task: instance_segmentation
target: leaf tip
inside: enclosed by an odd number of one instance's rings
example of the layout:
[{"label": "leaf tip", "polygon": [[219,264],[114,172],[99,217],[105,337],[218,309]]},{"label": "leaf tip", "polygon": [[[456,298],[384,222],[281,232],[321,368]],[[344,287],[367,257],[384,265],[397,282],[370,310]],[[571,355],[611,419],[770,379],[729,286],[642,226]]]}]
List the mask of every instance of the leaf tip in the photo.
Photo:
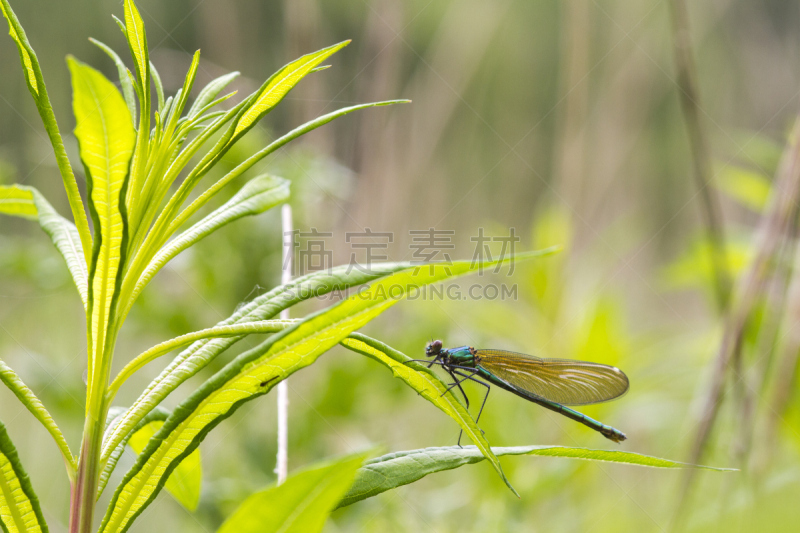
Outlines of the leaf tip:
[{"label": "leaf tip", "polygon": [[558,253],[562,252],[565,249],[564,245],[559,244],[548,247],[542,250],[542,253],[546,255]]}]

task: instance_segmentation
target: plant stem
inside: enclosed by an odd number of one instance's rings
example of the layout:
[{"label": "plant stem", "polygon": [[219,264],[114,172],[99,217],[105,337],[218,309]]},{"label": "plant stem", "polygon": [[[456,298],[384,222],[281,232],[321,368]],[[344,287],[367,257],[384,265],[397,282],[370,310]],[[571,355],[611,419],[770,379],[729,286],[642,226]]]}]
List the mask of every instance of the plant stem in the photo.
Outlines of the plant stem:
[{"label": "plant stem", "polygon": [[775,271],[769,292],[764,296],[764,306],[766,317],[759,328],[757,359],[754,365],[759,363],[754,383],[750,386],[745,382],[746,376],[744,372],[736,376],[743,385],[742,419],[739,425],[740,432],[739,441],[736,446],[736,452],[740,455],[739,463],[744,467],[752,448],[759,399],[766,397],[768,383],[776,353],[780,344],[788,310],[790,288],[794,274],[794,258],[796,254],[798,223],[798,206],[795,207],[790,219],[790,227],[786,228],[783,245],[776,254]]},{"label": "plant stem", "polygon": [[[70,533],[91,533],[93,526],[93,516],[96,505],[103,437],[108,406],[106,397],[110,371],[118,330],[110,327],[102,347],[90,345],[89,364],[94,366],[87,389],[88,393],[82,444],[78,465],[78,477],[73,489],[73,497],[71,502]],[[109,323],[113,323],[113,313],[111,313]],[[92,353],[97,354],[93,358]]]},{"label": "plant stem", "polygon": [[693,173],[702,204],[707,237],[710,245],[712,266],[714,271],[715,293],[719,312],[724,315],[730,303],[731,285],[730,273],[725,248],[725,236],[722,224],[718,199],[713,189],[709,187],[712,175],[707,136],[700,118],[701,111],[697,86],[697,78],[691,43],[687,8],[685,0],[670,0],[672,37],[678,80],[680,99],[690,144],[694,169]]},{"label": "plant stem", "polygon": [[[277,483],[281,484],[286,480],[288,473],[288,382],[284,380],[277,385],[278,433],[278,448],[276,462]],[[281,211],[282,219],[283,243],[282,282],[283,286],[291,282],[293,243],[293,235],[292,210],[290,204],[284,204]],[[289,320],[289,309],[281,310],[280,319]]]},{"label": "plant stem", "polygon": [[[702,411],[699,427],[690,456],[690,462],[697,463],[702,460],[722,403],[728,370],[732,363],[735,368],[742,355],[742,342],[747,325],[763,291],[770,264],[785,238],[800,195],[800,143],[798,143],[800,131],[800,117],[791,132],[789,143],[784,151],[773,188],[770,209],[762,216],[757,233],[756,254],[747,271],[740,279],[737,289],[737,301],[728,314],[720,347],[715,360],[713,372]],[[683,510],[688,501],[695,475],[688,471],[685,476],[681,498],[676,515],[677,520],[684,520]]]},{"label": "plant stem", "polygon": [[70,533],[92,533],[93,515],[96,502],[97,487],[99,475],[99,458],[101,449],[105,416],[96,418],[89,415],[86,419],[84,430],[84,438],[78,466],[78,478],[73,490],[72,504],[70,524]]}]

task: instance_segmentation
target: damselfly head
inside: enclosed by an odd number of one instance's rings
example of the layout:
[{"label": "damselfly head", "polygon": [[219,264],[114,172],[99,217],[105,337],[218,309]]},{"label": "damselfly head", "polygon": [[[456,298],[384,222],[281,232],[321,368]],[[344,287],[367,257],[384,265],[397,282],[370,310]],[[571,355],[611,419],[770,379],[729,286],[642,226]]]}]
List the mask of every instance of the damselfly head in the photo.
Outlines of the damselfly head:
[{"label": "damselfly head", "polygon": [[443,348],[443,344],[441,340],[435,340],[427,344],[425,352],[427,356],[432,357],[438,356]]}]

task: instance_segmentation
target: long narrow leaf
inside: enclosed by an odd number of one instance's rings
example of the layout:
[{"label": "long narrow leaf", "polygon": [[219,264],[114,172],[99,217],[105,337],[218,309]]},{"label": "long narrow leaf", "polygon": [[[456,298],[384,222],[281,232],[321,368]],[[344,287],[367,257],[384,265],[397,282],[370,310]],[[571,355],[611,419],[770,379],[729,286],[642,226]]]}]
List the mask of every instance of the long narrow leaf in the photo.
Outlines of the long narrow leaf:
[{"label": "long narrow leaf", "polygon": [[350,43],[348,40],[306,55],[286,65],[264,85],[256,99],[236,124],[233,141],[245,133],[276,106],[296,84],[322,62]]},{"label": "long narrow leaf", "polygon": [[152,230],[156,244],[160,246],[174,231],[172,221],[198,182],[227,152],[239,140],[282,100],[300,80],[306,76],[313,68],[349,43],[345,41],[302,57],[285,66],[268,79],[257,92],[246,103],[237,114],[233,122],[223,136],[189,174],[167,204]]},{"label": "long narrow leaf", "polygon": [[9,389],[43,426],[53,438],[63,457],[71,479],[77,468],[76,461],[65,438],[50,414],[35,394],[17,375],[4,361],[0,360],[0,381]]},{"label": "long narrow leaf", "polygon": [[95,383],[93,375],[95,359],[104,348],[111,318],[112,302],[117,294],[118,274],[123,258],[126,220],[123,205],[121,201],[135,139],[131,116],[119,90],[98,71],[69,57],[73,88],[73,105],[77,123],[75,133],[79,143],[80,153],[85,169],[91,202],[90,209],[95,225],[96,236],[90,273],[89,299],[91,312],[89,328],[92,349],[89,367],[89,388],[106,384]]},{"label": "long narrow leaf", "polygon": [[[189,510],[195,510],[199,501],[202,478],[202,466],[199,448],[181,462],[167,481],[165,485],[166,490],[171,493],[176,500]],[[170,413],[163,409],[158,408],[148,414],[124,442],[120,444],[101,473],[98,491],[98,499],[102,493],[119,459],[122,455],[127,444],[136,454],[140,453],[154,433],[158,431]],[[125,408],[115,407],[109,413],[108,428],[112,427],[119,421],[126,410]]]},{"label": "long narrow leaf", "polygon": [[18,21],[15,14],[6,0],[3,0],[0,7],[9,24],[9,34],[17,46],[25,77],[27,84],[35,99],[38,99],[40,94],[39,81],[36,75],[35,65],[36,57],[29,44],[25,33]]},{"label": "long narrow leaf", "polygon": [[167,230],[167,234],[171,234],[178,230],[189,218],[201,208],[224,187],[233,180],[240,176],[250,169],[257,163],[293,140],[338,118],[355,111],[375,107],[385,106],[411,102],[407,100],[394,100],[389,101],[370,103],[343,108],[317,118],[287,133],[247,159],[205,191],[179,214],[170,224]]},{"label": "long narrow leaf", "polygon": [[[270,337],[259,346],[244,353],[227,365],[179,406],[149,443],[116,491],[103,522],[101,531],[122,533],[155,497],[163,485],[165,479],[182,459],[194,450],[210,431],[246,402],[269,392],[276,384],[295,372],[310,365],[325,352],[413,291],[426,285],[510,261],[540,257],[544,252],[534,252],[483,264],[467,261],[455,262],[450,265],[433,264],[425,268],[414,267],[398,272],[376,282],[367,289],[332,307],[312,315],[293,326]],[[502,471],[498,460],[487,446],[485,452],[500,476],[511,487]]]},{"label": "long narrow leaf", "polygon": [[31,187],[19,185],[0,186],[0,214],[17,216],[38,221],[41,227],[49,237],[64,259],[84,305],[84,309],[88,308],[88,274],[78,231],[72,223],[57,213],[54,209],[38,191]]},{"label": "long narrow leaf", "polygon": [[[307,299],[349,289],[409,267],[409,263],[375,265],[368,272],[343,266],[326,271],[311,273],[270,291],[243,306],[227,319],[218,323],[216,328],[268,320],[278,315],[282,310]],[[111,453],[140,420],[181,384],[198,372],[226,350],[242,339],[244,334],[229,338],[218,338],[197,341],[179,355],[148,387],[133,404],[126,414],[123,421],[104,439],[103,452],[101,462],[105,462]]]},{"label": "long narrow leaf", "polygon": [[320,533],[330,513],[351,485],[359,467],[364,462],[365,454],[355,454],[332,463],[311,468],[291,476],[282,485],[270,488],[252,495],[246,499],[236,511],[221,526],[217,533]]},{"label": "long narrow leaf", "polygon": [[38,220],[38,211],[35,205],[32,192],[27,187],[18,185],[4,186],[0,185],[0,213],[11,216],[15,216],[32,220]]},{"label": "long narrow leaf", "polygon": [[137,74],[144,92],[149,95],[150,85],[149,54],[144,24],[140,14],[133,0],[124,0],[124,27],[129,46],[133,57]]},{"label": "long narrow leaf", "polygon": [[[97,496],[99,498],[124,451],[130,439],[138,431],[153,421],[164,421],[169,416],[170,412],[165,409],[158,407],[146,415],[136,426],[117,446],[112,452],[99,477],[98,491]],[[113,430],[120,422],[123,418],[127,410],[125,407],[116,406],[109,409],[107,417],[105,435]]]},{"label": "long narrow leaf", "polygon": [[[161,244],[157,234],[163,234],[162,239],[173,234],[195,213],[201,208],[226,185],[231,181],[241,175],[265,157],[291,141],[339,117],[360,109],[409,102],[406,100],[398,100],[365,104],[341,109],[313,120],[289,132],[249,158],[203,193],[171,221],[166,229],[162,225],[167,223],[166,209],[158,219],[153,230],[134,259],[129,272],[124,280],[121,295],[123,310],[120,317],[126,317],[136,298],[132,293],[136,290],[137,296],[141,288],[135,290],[145,266],[143,262],[151,260],[146,255]],[[214,132],[234,116],[239,117],[248,107],[250,101],[255,99],[256,94],[226,113],[223,117],[205,128],[204,132],[196,139],[190,145],[172,165],[167,173],[169,182],[188,161],[189,156],[197,151],[202,143]],[[179,201],[177,195],[170,200],[167,208]],[[225,143],[221,140],[218,147]]]},{"label": "long narrow leaf", "polygon": [[209,104],[214,101],[221,91],[225,89],[232,81],[241,74],[235,71],[214,79],[203,88],[195,101],[189,110],[188,117],[192,118],[202,113],[202,110]]},{"label": "long narrow leaf", "polygon": [[128,70],[119,56],[113,49],[96,39],[90,38],[89,41],[96,45],[110,57],[117,67],[120,84],[125,101],[131,115],[135,121],[136,113],[136,109],[135,92],[132,81],[128,75]]},{"label": "long narrow leaf", "polygon": [[17,454],[16,450],[7,433],[4,425],[0,422],[0,524],[5,531],[14,532],[47,533],[48,529],[41,510],[38,499]]},{"label": "long narrow leaf", "polygon": [[153,83],[156,89],[157,97],[157,102],[158,102],[156,110],[163,115],[165,112],[165,104],[164,91],[163,84],[156,68],[152,61],[149,61],[149,73],[153,81]]},{"label": "long narrow leaf", "polygon": [[228,100],[238,93],[234,91],[213,101],[205,106],[193,117],[183,117],[179,120],[178,127],[178,132],[175,136],[182,135],[187,135],[191,132],[205,128],[204,122],[210,121],[224,115],[227,112],[219,110],[212,112],[208,112],[213,108]]},{"label": "long narrow leaf", "polygon": [[[141,245],[137,244],[143,237],[142,228],[150,224],[140,224],[138,232],[133,234],[131,250],[135,252],[121,289],[120,301],[124,310],[119,316],[119,320],[124,320],[133,302],[130,298],[130,294],[147,264],[162,246],[165,240],[162,236],[163,231],[166,227],[168,218],[165,214],[170,204],[168,204],[153,226]],[[200,149],[220,128],[240,114],[248,106],[249,98],[240,103],[210,124],[204,127],[203,131],[184,148],[170,165],[162,181],[162,185],[166,187],[174,181],[192,158]],[[141,138],[141,132],[137,144],[137,154]],[[132,202],[131,196],[129,193],[127,202]],[[144,220],[149,220],[149,214],[145,214]]]},{"label": "long narrow leaf", "polygon": [[18,49],[25,76],[26,82],[46,130],[55,154],[58,167],[64,183],[71,210],[80,239],[85,263],[89,263],[91,258],[92,238],[85,209],[69,159],[64,146],[47,92],[37,57],[27,38],[25,32],[7,0],[0,0],[0,9],[9,24],[10,34]]},{"label": "long narrow leaf", "polygon": [[137,283],[132,296],[132,300],[136,299],[140,293],[158,271],[176,256],[194,244],[227,224],[244,217],[257,215],[286,202],[289,197],[289,181],[268,175],[262,175],[251,180],[236,194],[229,201],[174,239],[157,254],[150,263]]},{"label": "long narrow leaf", "polygon": [[138,77],[138,95],[140,99],[140,112],[138,132],[136,140],[136,148],[131,161],[130,181],[126,195],[125,203],[130,213],[136,212],[133,208],[142,191],[142,183],[149,151],[151,102],[150,63],[147,39],[143,20],[133,0],[124,0],[124,23],[121,27],[125,33],[134,62],[136,73]]},{"label": "long narrow leaf", "polygon": [[[130,250],[137,250],[172,183],[172,178],[166,175],[166,170],[186,136],[179,139],[174,138],[176,127],[185,106],[194,83],[199,65],[200,52],[196,51],[183,85],[174,98],[170,97],[165,104],[159,103],[159,110],[156,114],[157,123],[155,136],[151,141],[152,147],[148,151],[148,159],[144,169],[144,178],[136,193],[129,197],[129,220],[133,237],[129,242]],[[156,73],[154,67],[151,72]],[[157,79],[154,74],[153,79]]]},{"label": "long narrow leaf", "polygon": [[[392,453],[367,461],[359,471],[354,483],[337,508],[346,506],[398,487],[412,483],[430,474],[453,469],[469,464],[473,464],[483,461],[486,457],[476,446],[436,447]],[[725,472],[737,471],[735,469],[719,468],[690,464],[629,452],[615,450],[611,451],[559,446],[522,446],[520,447],[495,447],[491,449],[496,456],[516,455],[531,455],[568,458],[616,463],[657,468],[697,468]]]},{"label": "long narrow leaf", "polygon": [[[163,487],[183,506],[190,511],[196,510],[200,499],[202,480],[202,462],[199,447],[183,459],[172,472]],[[143,427],[132,435],[128,443],[135,453],[140,454],[153,436],[160,430],[164,423],[163,421],[153,421]]]},{"label": "long narrow leaf", "polygon": [[109,386],[108,398],[113,398],[121,385],[137,371],[149,363],[170,352],[199,340],[210,339],[218,339],[234,337],[241,337],[245,335],[275,333],[295,324],[298,320],[265,320],[267,321],[248,322],[239,324],[218,326],[183,335],[161,343],[147,350],[132,360],[121,370],[119,374]]}]

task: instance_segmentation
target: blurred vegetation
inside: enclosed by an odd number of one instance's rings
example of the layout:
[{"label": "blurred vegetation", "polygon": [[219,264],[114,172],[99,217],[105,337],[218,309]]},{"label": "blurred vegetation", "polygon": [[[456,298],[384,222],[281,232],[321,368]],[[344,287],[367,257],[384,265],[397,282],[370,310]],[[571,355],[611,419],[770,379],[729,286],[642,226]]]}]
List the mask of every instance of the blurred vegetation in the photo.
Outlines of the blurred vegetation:
[{"label": "blurred vegetation", "polygon": [[[470,0],[357,1],[139,0],[148,28],[152,57],[170,93],[177,89],[195,48],[203,48],[197,87],[229,69],[241,70],[240,88],[248,89],[290,59],[350,37],[355,41],[332,61],[334,68],[309,78],[226,158],[219,174],[288,127],[344,104],[402,97],[415,100],[409,107],[373,110],[340,119],[260,166],[291,179],[297,229],[329,231],[335,264],[348,262],[353,251],[344,233],[366,229],[394,233],[389,260],[411,259],[410,230],[455,230],[452,258],[471,258],[478,227],[498,236],[515,227],[521,250],[563,243],[566,252],[531,265],[518,265],[512,277],[491,274],[461,282],[518,284],[517,301],[412,301],[396,307],[366,330],[406,353],[419,355],[428,339],[610,363],[625,370],[633,386],[623,399],[585,411],[629,434],[621,449],[683,460],[690,452],[722,330],[711,287],[711,269],[676,85],[666,3],[618,1],[525,2]],[[799,81],[800,7],[790,2],[720,0],[689,5],[703,115],[714,161],[713,189],[720,195],[732,274],[738,278],[754,257],[756,231],[797,106]],[[440,474],[335,513],[327,531],[665,531],[672,525],[683,486],[681,473],[534,457],[504,459],[504,467],[523,499],[515,500],[487,465]],[[740,475],[698,475],[684,525],[691,531],[792,531],[800,519],[800,397],[796,374],[798,286],[792,281],[766,382],[755,387],[757,418],[749,455],[740,453],[741,412],[735,383],[757,383],[764,351],[751,323],[745,343],[744,380],[732,380],[704,463],[744,468]],[[80,306],[62,262],[38,227],[5,217],[0,223],[0,354],[48,405],[71,442],[77,442],[83,414],[84,328]],[[378,444],[388,451],[454,444],[459,429],[378,365],[339,348],[290,380],[290,468]],[[280,279],[280,238],[276,211],[220,231],[171,264],[143,295],[121,337],[119,362],[169,337],[206,327],[229,315],[238,303],[275,285]],[[268,398],[246,405],[203,443],[204,483],[198,518],[188,514],[164,492],[132,530],[205,531],[203,523],[220,524],[246,496],[274,480],[275,404]],[[85,38],[89,34],[122,51],[125,42],[108,13],[120,13],[118,2],[91,0],[28,0],[14,5],[40,58],[57,117],[65,134],[74,126],[65,56],[68,52],[116,77],[115,66]],[[68,208],[53,157],[19,72],[17,52],[10,39],[0,39],[0,182],[36,185],[64,215]],[[607,447],[597,434],[502,392],[494,392],[480,423],[494,445],[552,444]],[[14,436],[54,531],[69,502],[59,460],[45,434],[6,390],[0,390],[0,416]],[[121,389],[120,403],[129,403],[161,367],[156,362]],[[190,381],[194,387],[231,358],[230,354]],[[782,405],[773,399],[788,379]],[[174,407],[184,389],[166,401]]]}]

